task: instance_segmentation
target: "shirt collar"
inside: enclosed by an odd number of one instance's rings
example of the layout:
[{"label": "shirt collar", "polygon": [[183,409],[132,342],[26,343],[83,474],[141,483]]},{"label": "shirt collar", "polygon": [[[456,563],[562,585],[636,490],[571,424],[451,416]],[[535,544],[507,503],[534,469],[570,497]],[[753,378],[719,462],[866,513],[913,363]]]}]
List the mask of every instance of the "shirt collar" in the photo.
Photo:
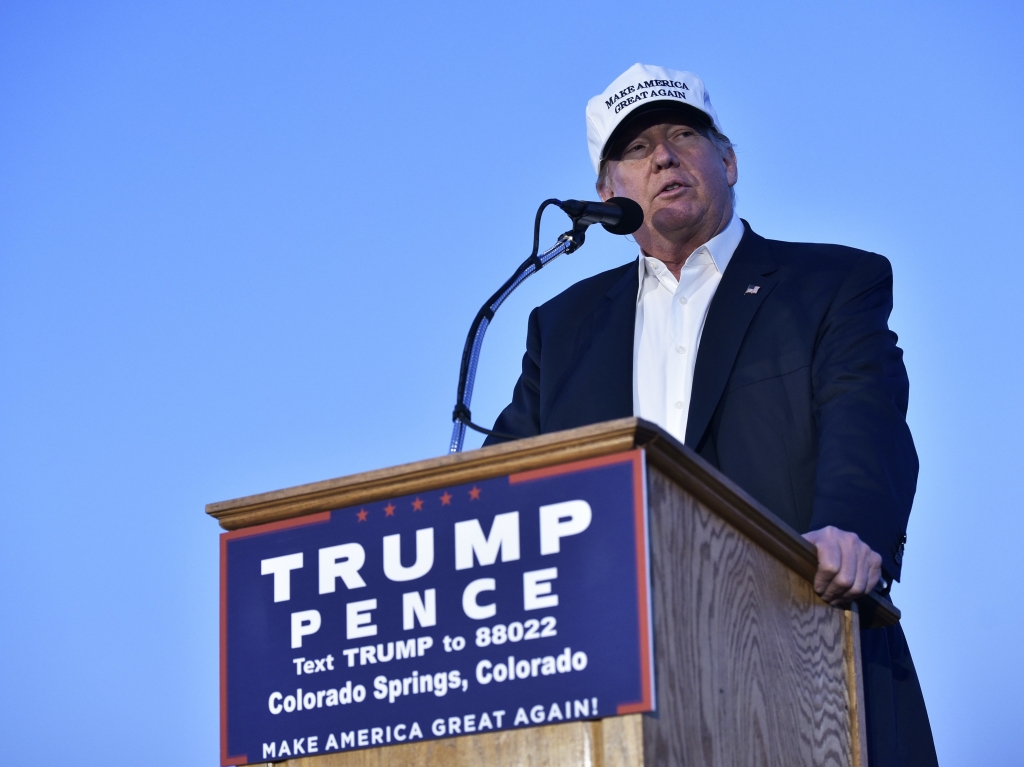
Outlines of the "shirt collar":
[{"label": "shirt collar", "polygon": [[[744,234],[744,226],[734,209],[733,215],[729,223],[725,228],[706,243],[695,250],[693,255],[705,248],[710,255],[719,273],[723,274],[731,260]],[[647,273],[647,257],[641,249],[638,266],[639,282],[637,297],[638,303],[641,297],[645,274]]]}]

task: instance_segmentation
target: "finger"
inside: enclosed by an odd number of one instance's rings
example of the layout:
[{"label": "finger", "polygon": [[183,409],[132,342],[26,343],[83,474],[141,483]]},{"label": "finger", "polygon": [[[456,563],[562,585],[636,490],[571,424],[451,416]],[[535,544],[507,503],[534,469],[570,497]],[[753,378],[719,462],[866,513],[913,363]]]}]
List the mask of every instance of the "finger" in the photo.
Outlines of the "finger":
[{"label": "finger", "polygon": [[870,575],[870,563],[868,554],[870,551],[867,546],[862,544],[863,550],[859,546],[856,555],[857,562],[855,579],[853,584],[849,590],[842,596],[844,600],[851,601],[860,597],[865,594]]},{"label": "finger", "polygon": [[869,577],[865,592],[868,593],[874,590],[881,578],[881,569],[882,559],[880,555],[872,550],[869,560]]},{"label": "finger", "polygon": [[825,591],[822,595],[823,599],[831,604],[840,604],[845,600],[845,595],[854,584],[857,573],[857,563],[856,549],[851,540],[845,537],[840,542],[838,546],[841,558],[838,570]]},{"label": "finger", "polygon": [[850,555],[856,557],[857,565],[857,573],[853,585],[843,594],[839,595],[837,601],[844,604],[862,597],[874,589],[881,577],[881,557],[866,544],[857,539]]},{"label": "finger", "polygon": [[840,547],[830,540],[822,540],[817,544],[818,560],[818,568],[815,576],[814,587],[817,594],[824,596],[831,586],[833,580],[840,570],[842,559]]},{"label": "finger", "polygon": [[858,540],[854,548],[852,555],[856,557],[857,563],[857,573],[853,585],[843,594],[838,598],[845,603],[861,598],[873,589],[880,578],[881,572],[881,557],[866,544]]}]

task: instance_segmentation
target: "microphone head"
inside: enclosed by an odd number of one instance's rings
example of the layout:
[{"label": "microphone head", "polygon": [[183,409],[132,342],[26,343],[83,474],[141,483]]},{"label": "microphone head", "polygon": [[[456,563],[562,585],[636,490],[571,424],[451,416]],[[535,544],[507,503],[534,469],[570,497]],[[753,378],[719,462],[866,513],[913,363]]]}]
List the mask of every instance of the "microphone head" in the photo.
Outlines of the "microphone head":
[{"label": "microphone head", "polygon": [[644,214],[640,205],[631,199],[623,197],[614,197],[607,200],[606,204],[618,206],[621,210],[622,215],[618,223],[613,226],[603,222],[602,226],[609,232],[618,235],[624,235],[631,234],[640,228],[644,220]]}]

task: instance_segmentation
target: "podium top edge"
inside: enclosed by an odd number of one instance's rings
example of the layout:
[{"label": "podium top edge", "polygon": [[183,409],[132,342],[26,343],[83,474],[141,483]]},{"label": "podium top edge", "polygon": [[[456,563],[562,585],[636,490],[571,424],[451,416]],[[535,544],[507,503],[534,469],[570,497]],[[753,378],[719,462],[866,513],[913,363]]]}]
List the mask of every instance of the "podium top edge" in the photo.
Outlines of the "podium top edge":
[{"label": "podium top edge", "polygon": [[632,449],[647,441],[647,432],[660,432],[659,428],[637,418],[630,417],[423,460],[209,504],[205,512],[219,520],[222,527],[229,530],[308,513],[313,513],[400,494],[471,481]]}]

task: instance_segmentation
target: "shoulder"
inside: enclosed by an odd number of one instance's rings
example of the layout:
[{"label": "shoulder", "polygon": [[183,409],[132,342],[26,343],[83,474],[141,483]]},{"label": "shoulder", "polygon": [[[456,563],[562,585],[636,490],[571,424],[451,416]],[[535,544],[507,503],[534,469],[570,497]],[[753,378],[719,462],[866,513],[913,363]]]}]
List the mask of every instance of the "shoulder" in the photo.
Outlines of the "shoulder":
[{"label": "shoulder", "polygon": [[888,259],[876,253],[842,245],[818,243],[790,242],[763,238],[752,231],[748,226],[740,248],[747,244],[747,256],[772,271],[772,275],[779,283],[777,299],[785,297],[794,300],[829,303],[866,292],[880,291],[891,294],[893,277],[891,265]]},{"label": "shoulder", "polygon": [[626,289],[631,282],[634,286],[637,281],[637,261],[633,260],[623,265],[579,281],[541,305],[537,311],[543,316],[558,316],[568,312],[578,316],[580,312],[595,304],[613,289]]},{"label": "shoulder", "polygon": [[774,240],[761,237],[753,232],[748,226],[747,233],[762,242],[780,267],[803,273],[847,275],[855,271],[891,273],[891,264],[885,256],[872,252],[838,244],[795,242]]},{"label": "shoulder", "polygon": [[889,259],[873,252],[836,244],[788,242],[761,238],[747,230],[760,245],[758,259],[770,272],[776,283],[768,302],[776,308],[784,307],[783,315],[796,314],[807,325],[817,327],[836,314],[851,311],[867,311],[888,317],[893,305],[893,274]]}]

